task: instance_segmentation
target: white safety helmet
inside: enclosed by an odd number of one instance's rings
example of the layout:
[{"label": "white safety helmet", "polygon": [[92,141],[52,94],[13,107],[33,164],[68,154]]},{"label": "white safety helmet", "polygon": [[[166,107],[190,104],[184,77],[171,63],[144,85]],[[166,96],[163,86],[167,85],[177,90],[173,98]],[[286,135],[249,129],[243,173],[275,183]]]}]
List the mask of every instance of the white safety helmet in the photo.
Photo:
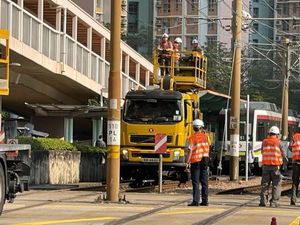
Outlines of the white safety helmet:
[{"label": "white safety helmet", "polygon": [[180,43],[182,43],[182,39],[180,37],[176,37],[178,38],[175,38],[174,42],[182,44]]},{"label": "white safety helmet", "polygon": [[197,39],[193,39],[192,44],[198,44],[198,40]]},{"label": "white safety helmet", "polygon": [[198,128],[204,127],[204,122],[203,121],[199,119],[195,119],[192,124],[194,128],[195,127],[200,127]]},{"label": "white safety helmet", "polygon": [[165,32],[162,36],[162,38],[168,38],[170,36],[166,33]]},{"label": "white safety helmet", "polygon": [[276,126],[272,126],[269,130],[269,134],[272,134],[270,133],[278,135],[280,134],[280,131],[278,127]]}]

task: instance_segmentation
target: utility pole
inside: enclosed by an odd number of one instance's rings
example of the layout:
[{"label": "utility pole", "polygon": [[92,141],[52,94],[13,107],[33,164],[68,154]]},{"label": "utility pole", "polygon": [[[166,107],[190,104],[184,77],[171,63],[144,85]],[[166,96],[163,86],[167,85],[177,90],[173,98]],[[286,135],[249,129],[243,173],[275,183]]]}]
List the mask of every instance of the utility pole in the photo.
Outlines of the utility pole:
[{"label": "utility pole", "polygon": [[107,161],[107,201],[117,202],[119,198],[119,194],[120,166],[120,103],[120,59],[121,53],[120,49],[121,35],[121,0],[112,0],[111,11],[111,32],[110,45],[111,55],[110,70],[108,90],[108,98],[109,102],[108,109],[107,137],[108,150]]},{"label": "utility pole", "polygon": [[239,176],[239,132],[240,110],[240,90],[241,68],[241,35],[242,29],[241,31],[242,19],[242,0],[233,0],[233,22],[232,26],[233,30],[233,44],[234,48],[233,53],[233,71],[232,80],[231,101],[231,105],[230,126],[230,181],[238,180]]},{"label": "utility pole", "polygon": [[286,56],[286,69],[284,77],[283,87],[282,94],[282,125],[281,123],[282,131],[282,140],[287,140],[288,134],[288,114],[289,102],[288,104],[289,98],[289,82],[290,74],[291,54],[291,45],[289,37],[284,40],[287,47]]}]

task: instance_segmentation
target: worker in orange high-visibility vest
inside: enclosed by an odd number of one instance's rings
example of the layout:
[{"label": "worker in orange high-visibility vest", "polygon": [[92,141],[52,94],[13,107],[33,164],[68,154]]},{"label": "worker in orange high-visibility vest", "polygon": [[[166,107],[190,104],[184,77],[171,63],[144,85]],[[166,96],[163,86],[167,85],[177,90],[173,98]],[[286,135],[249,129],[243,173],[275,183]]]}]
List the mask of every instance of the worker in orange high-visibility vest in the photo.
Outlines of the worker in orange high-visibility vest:
[{"label": "worker in orange high-visibility vest", "polygon": [[262,145],[262,172],[261,187],[260,202],[259,206],[265,207],[268,200],[269,187],[272,182],[272,197],[270,200],[270,207],[278,207],[278,201],[281,194],[281,176],[280,167],[283,163],[283,158],[285,158],[285,154],[281,147],[281,143],[279,138],[280,132],[278,126],[272,126],[269,131],[268,137],[263,140]]},{"label": "worker in orange high-visibility vest", "polygon": [[291,198],[290,205],[295,205],[297,197],[299,184],[300,174],[300,124],[299,122],[298,128],[298,132],[293,135],[290,144],[290,149],[292,152],[292,172],[293,170],[292,179],[292,193]]},{"label": "worker in orange high-visibility vest", "polygon": [[190,136],[187,141],[187,147],[188,155],[186,163],[187,163],[187,168],[190,168],[191,172],[191,176],[193,189],[193,199],[192,203],[188,204],[188,206],[199,206],[200,195],[199,186],[199,180],[201,184],[201,197],[202,201],[200,204],[202,206],[208,206],[208,174],[209,152],[210,140],[206,133],[205,133],[203,120],[197,119],[193,120],[193,130],[196,132]]}]

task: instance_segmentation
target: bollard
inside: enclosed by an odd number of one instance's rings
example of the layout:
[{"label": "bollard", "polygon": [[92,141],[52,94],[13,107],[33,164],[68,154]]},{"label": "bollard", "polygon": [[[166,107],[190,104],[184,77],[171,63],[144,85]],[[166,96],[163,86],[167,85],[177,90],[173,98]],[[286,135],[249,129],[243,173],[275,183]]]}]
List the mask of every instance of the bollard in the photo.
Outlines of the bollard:
[{"label": "bollard", "polygon": [[276,217],[272,217],[271,222],[271,224],[269,225],[277,225]]}]

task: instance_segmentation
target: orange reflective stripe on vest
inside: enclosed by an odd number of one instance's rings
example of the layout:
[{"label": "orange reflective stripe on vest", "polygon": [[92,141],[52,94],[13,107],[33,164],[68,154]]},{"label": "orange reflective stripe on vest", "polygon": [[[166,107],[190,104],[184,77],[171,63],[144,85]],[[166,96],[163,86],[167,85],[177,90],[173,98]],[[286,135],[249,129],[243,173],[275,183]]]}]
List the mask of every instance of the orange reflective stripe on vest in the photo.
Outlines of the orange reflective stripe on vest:
[{"label": "orange reflective stripe on vest", "polygon": [[189,139],[189,148],[192,152],[191,151],[191,156],[190,163],[200,162],[201,161],[203,157],[208,157],[209,155],[209,148],[208,139],[205,133],[196,133],[192,135],[191,135]]},{"label": "orange reflective stripe on vest", "polygon": [[282,165],[283,161],[282,160],[282,154],[280,148],[280,141],[276,136],[272,136],[263,140],[262,147],[262,164],[265,165],[273,165],[277,166]]},{"label": "orange reflective stripe on vest", "polygon": [[292,159],[295,160],[300,160],[300,133],[297,133],[293,135],[292,153]]}]

